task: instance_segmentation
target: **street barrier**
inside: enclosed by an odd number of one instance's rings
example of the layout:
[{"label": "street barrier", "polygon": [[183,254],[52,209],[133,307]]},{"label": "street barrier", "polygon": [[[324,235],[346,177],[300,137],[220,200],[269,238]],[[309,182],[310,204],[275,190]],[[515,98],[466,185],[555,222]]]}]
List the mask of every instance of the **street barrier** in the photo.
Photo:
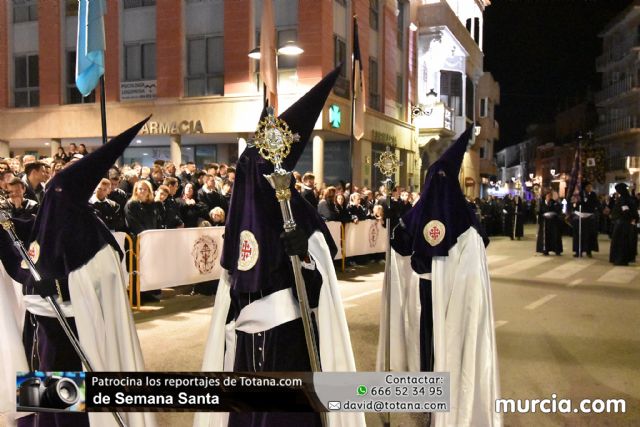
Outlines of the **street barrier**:
[{"label": "street barrier", "polygon": [[379,221],[372,219],[359,221],[357,224],[351,223],[346,224],[345,229],[344,247],[343,248],[346,257],[357,256],[385,252],[387,243],[387,230]]},{"label": "street barrier", "polygon": [[[197,227],[166,230],[162,229],[144,231],[137,236],[135,251],[128,251],[129,265],[137,268],[129,267],[129,276],[130,302],[133,302],[133,272],[136,271],[138,309],[140,301],[140,292],[205,282],[219,279],[222,271],[220,260],[222,250],[224,227]],[[338,250],[334,260],[342,260],[342,270],[344,271],[346,257],[385,252],[387,231],[377,220],[364,220],[356,224],[351,223],[344,225],[339,222],[328,222],[327,226]],[[129,239],[129,248],[133,247],[131,238],[124,233],[115,233],[118,243],[125,253],[125,240]],[[127,272],[126,265],[123,260],[123,269]],[[138,263],[134,265],[134,254]]]}]

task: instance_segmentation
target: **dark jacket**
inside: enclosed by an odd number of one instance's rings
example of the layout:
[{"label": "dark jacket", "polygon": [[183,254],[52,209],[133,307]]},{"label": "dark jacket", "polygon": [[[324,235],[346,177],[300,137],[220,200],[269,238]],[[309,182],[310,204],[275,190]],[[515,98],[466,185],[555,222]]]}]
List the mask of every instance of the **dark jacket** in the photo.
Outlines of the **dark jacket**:
[{"label": "dark jacket", "polygon": [[157,205],[155,202],[149,203],[143,203],[139,201],[130,200],[125,207],[125,217],[127,225],[131,234],[136,235],[146,230],[153,229],[157,229],[161,228],[161,220],[159,210]]}]

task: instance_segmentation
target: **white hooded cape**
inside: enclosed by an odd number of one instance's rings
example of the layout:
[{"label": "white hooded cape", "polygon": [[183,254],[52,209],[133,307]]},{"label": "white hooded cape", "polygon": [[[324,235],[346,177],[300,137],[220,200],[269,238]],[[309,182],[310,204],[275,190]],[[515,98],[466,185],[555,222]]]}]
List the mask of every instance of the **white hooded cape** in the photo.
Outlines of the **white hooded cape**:
[{"label": "white hooded cape", "polygon": [[[339,371],[352,372],[356,370],[346,318],[338,287],[337,279],[329,249],[321,232],[316,232],[309,238],[308,251],[315,261],[316,267],[321,274],[323,282],[321,289],[317,313],[317,319],[320,358],[323,370],[328,372]],[[203,371],[232,371],[234,358],[235,348],[225,348],[226,340],[235,336],[234,324],[225,325],[230,303],[230,283],[228,271],[223,270],[214,305],[210,330],[204,354]],[[330,427],[356,427],[365,425],[364,413],[342,413],[330,412],[328,418]],[[196,413],[193,427],[222,427],[227,425],[229,413]]]},{"label": "white hooded cape", "polygon": [[0,426],[3,422],[9,427],[14,425],[15,419],[21,415],[16,413],[16,371],[29,371],[22,342],[22,330],[25,313],[20,285],[12,280],[0,262]]},{"label": "white hooded cape", "polygon": [[[68,279],[71,304],[62,308],[66,316],[74,315],[79,341],[95,371],[144,371],[143,358],[126,291],[127,286],[117,253],[110,245],[106,245],[85,265],[70,273]],[[154,413],[121,413],[128,427],[152,427],[156,426]],[[54,318],[52,310],[43,298],[31,296],[27,302],[27,310]],[[116,427],[117,423],[111,413],[101,413],[91,412],[89,416],[91,427]]]},{"label": "white hooded cape", "polygon": [[[432,426],[474,426],[493,427],[502,425],[502,415],[495,413],[495,401],[499,396],[499,380],[490,283],[484,244],[476,229],[471,227],[457,238],[457,242],[449,251],[447,256],[433,257],[431,274],[417,274],[412,269],[410,256],[402,256],[392,250],[391,259],[391,359],[391,371],[420,372],[420,313],[419,278],[430,279],[432,283],[432,293],[435,372],[450,372],[450,412],[435,412],[432,418]],[[378,361],[384,360],[384,349],[378,348]],[[382,322],[386,322],[386,316],[382,315]]]}]

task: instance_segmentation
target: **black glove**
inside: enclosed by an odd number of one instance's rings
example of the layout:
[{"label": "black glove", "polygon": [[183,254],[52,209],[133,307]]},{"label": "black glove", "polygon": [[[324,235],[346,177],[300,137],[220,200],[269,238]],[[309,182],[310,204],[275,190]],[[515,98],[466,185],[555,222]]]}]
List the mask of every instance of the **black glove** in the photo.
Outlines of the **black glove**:
[{"label": "black glove", "polygon": [[308,247],[308,243],[307,238],[305,234],[299,227],[291,231],[281,233],[280,237],[285,247],[285,251],[289,256],[293,256],[297,255],[303,258],[307,256]]},{"label": "black glove", "polygon": [[35,282],[35,290],[37,294],[44,298],[51,296],[57,296],[58,292],[55,279],[42,279],[41,281]]}]

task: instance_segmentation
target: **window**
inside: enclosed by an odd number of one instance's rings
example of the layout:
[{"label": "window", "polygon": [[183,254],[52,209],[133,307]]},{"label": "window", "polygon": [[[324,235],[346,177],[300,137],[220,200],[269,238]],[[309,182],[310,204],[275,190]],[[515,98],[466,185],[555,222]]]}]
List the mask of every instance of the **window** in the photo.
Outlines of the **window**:
[{"label": "window", "polygon": [[346,0],[335,0],[336,2],[337,3],[343,6],[346,6]]},{"label": "window", "polygon": [[[297,42],[297,29],[277,29],[277,37],[276,44],[277,48],[284,46],[288,41]],[[297,68],[297,56],[278,55],[278,70],[287,69],[293,69]]]},{"label": "window", "polygon": [[140,43],[138,44],[133,44],[125,45],[125,81],[152,80],[156,78],[156,43]]},{"label": "window", "polygon": [[399,104],[403,104],[404,100],[404,80],[402,75],[397,73],[396,78],[396,102]]},{"label": "window", "polygon": [[336,67],[342,63],[343,65],[333,90],[336,95],[344,97],[349,97],[349,81],[347,75],[347,65],[346,42],[343,38],[335,34],[334,35],[334,67]]},{"label": "window", "polygon": [[397,19],[397,46],[399,49],[403,49],[404,43],[405,19],[405,4],[403,0],[398,0],[397,3],[398,14]]},{"label": "window", "polygon": [[14,57],[14,103],[15,107],[33,107],[39,105],[39,60],[38,55],[24,55]]},{"label": "window", "polygon": [[484,147],[480,147],[479,152],[479,156],[481,159],[485,159],[485,147],[483,146]]},{"label": "window", "polygon": [[378,65],[376,60],[370,58],[369,61],[369,106],[374,109],[379,110],[379,103],[380,99],[378,89]]},{"label": "window", "polygon": [[475,117],[474,92],[475,88],[473,83],[469,77],[466,78],[465,103],[465,107],[466,117],[472,121]]},{"label": "window", "polygon": [[78,4],[79,4],[78,0],[66,0],[66,5],[65,10],[66,16],[77,16],[78,14]]},{"label": "window", "polygon": [[476,43],[479,44],[480,42],[480,29],[481,31],[480,24],[480,19],[476,17],[475,19],[474,17],[474,32],[473,37]]},{"label": "window", "polygon": [[480,99],[480,117],[483,118],[488,116],[489,112],[489,102],[488,98],[484,98]]},{"label": "window", "polygon": [[37,0],[13,0],[13,22],[16,23],[33,21],[37,21],[38,17]]},{"label": "window", "polygon": [[66,103],[71,104],[91,103],[95,102],[95,90],[90,93],[87,97],[83,97],[77,88],[75,81],[76,57],[76,51],[67,51],[66,81]]},{"label": "window", "polygon": [[223,36],[204,36],[200,37],[187,39],[188,58],[186,84],[186,92],[187,96],[201,96],[223,94],[224,87]]},{"label": "window", "polygon": [[369,20],[370,20],[369,24],[371,29],[377,31],[379,27],[378,18],[379,20],[379,0],[370,0],[370,15]]},{"label": "window", "polygon": [[462,116],[462,74],[459,72],[448,71],[442,70],[440,78],[440,100],[446,105],[454,110],[454,114],[458,116]]},{"label": "window", "polygon": [[150,6],[154,6],[157,2],[154,0],[124,0],[124,9],[141,7]]}]

